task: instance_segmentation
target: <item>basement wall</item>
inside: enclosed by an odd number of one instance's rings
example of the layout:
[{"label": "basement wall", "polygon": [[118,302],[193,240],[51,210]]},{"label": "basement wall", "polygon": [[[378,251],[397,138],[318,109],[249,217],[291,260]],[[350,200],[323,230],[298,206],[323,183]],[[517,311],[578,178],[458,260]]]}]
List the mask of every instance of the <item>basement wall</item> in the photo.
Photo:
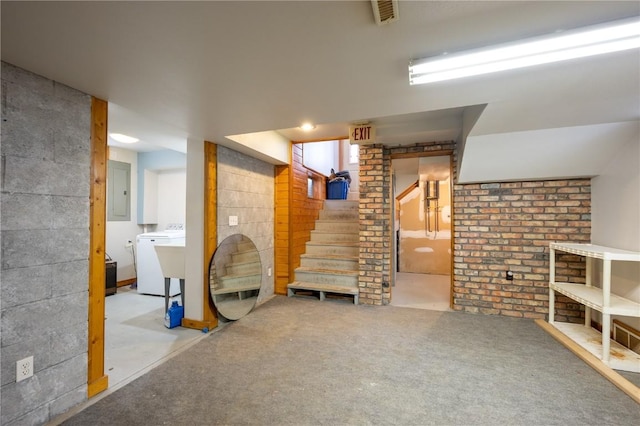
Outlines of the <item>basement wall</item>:
[{"label": "basement wall", "polygon": [[[90,96],[55,82],[2,62],[1,200],[1,319],[1,424],[42,424],[85,400],[87,393],[88,282],[91,100]],[[16,361],[34,355],[34,376],[16,384]]]},{"label": "basement wall", "polygon": [[[453,185],[454,309],[467,312],[531,318],[545,318],[548,312],[549,241],[589,242],[591,230],[591,184],[589,179],[536,182],[520,182]],[[391,245],[393,241],[390,211],[393,205],[390,199],[390,173],[391,157],[396,154],[454,152],[454,183],[457,177],[455,142],[420,143],[419,145],[388,148],[379,145],[361,146],[360,151],[360,300],[362,304],[384,305],[390,302]],[[564,255],[557,258],[558,275],[568,282],[584,282],[584,263],[578,256]],[[560,296],[556,303],[558,321],[578,322],[583,315],[580,305]],[[505,274],[508,269],[514,272],[514,281],[506,281]]]},{"label": "basement wall", "polygon": [[[262,266],[262,283],[258,303],[267,299],[273,295],[274,287],[273,261],[274,257],[274,216],[275,198],[274,194],[275,182],[273,165],[219,145],[217,149],[217,231],[219,244],[228,236],[239,233],[243,234],[252,240],[260,254]],[[229,226],[229,216],[238,216],[238,226]],[[271,276],[267,276],[269,268],[272,272]]]},{"label": "basement wall", "polygon": [[[454,185],[454,309],[468,312],[530,318],[545,318],[548,313],[549,241],[585,243],[590,242],[591,220],[590,214],[591,200],[591,185],[589,179]],[[582,257],[558,254],[556,261],[556,276],[559,281],[584,283],[585,265]],[[556,300],[556,321],[582,322],[581,305],[561,295]],[[513,281],[507,281],[505,275],[508,269],[515,275]]]}]

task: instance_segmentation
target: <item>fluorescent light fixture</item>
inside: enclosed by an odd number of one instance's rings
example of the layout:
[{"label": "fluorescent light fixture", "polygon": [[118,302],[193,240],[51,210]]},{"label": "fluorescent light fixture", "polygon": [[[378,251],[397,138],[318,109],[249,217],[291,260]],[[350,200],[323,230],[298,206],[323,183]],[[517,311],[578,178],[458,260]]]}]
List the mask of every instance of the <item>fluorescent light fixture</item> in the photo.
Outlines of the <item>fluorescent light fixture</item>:
[{"label": "fluorescent light fixture", "polygon": [[116,141],[119,142],[129,144],[135,143],[139,141],[139,139],[137,138],[122,134],[118,133],[110,133],[110,137]]},{"label": "fluorescent light fixture", "polygon": [[411,85],[423,84],[496,72],[555,62],[613,52],[621,51],[640,47],[640,18],[635,17],[594,26],[581,28],[489,47],[424,59],[411,60],[409,64],[409,77]]}]

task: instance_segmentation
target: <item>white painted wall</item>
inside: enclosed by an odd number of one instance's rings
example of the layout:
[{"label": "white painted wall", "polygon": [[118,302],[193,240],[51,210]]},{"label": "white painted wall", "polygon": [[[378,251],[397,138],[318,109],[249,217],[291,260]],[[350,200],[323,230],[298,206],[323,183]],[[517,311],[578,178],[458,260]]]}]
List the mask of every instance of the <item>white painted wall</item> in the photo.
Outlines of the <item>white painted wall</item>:
[{"label": "white painted wall", "polygon": [[[640,251],[640,122],[635,122],[636,130],[634,136],[623,145],[616,155],[600,175],[592,179],[592,243],[607,246],[636,251]],[[633,300],[640,301],[640,264],[628,262],[614,262],[612,269],[612,288],[615,293]],[[640,330],[640,318],[621,317],[620,320]],[[599,268],[595,275],[599,280],[600,272]]]},{"label": "white painted wall", "polygon": [[331,141],[307,143],[303,143],[303,165],[317,172],[329,176],[332,168],[337,172],[339,169],[339,141]]},{"label": "white painted wall", "polygon": [[185,266],[185,318],[196,320],[203,320],[203,294],[202,287],[203,283],[204,235],[204,162],[204,140],[188,139],[187,146],[186,197],[186,203],[189,207],[186,211],[185,225],[186,229]]},{"label": "white painted wall", "polygon": [[168,228],[168,224],[173,223],[185,223],[186,211],[186,169],[174,170],[158,171],[157,176],[158,193],[157,210],[158,230],[163,230]]},{"label": "white painted wall", "polygon": [[136,277],[133,259],[133,249],[125,247],[127,241],[131,240],[135,246],[136,235],[142,232],[142,227],[137,224],[137,152],[120,148],[110,147],[109,152],[109,159],[131,164],[131,221],[108,221],[106,225],[106,251],[109,256],[117,262],[117,280],[120,281]]}]

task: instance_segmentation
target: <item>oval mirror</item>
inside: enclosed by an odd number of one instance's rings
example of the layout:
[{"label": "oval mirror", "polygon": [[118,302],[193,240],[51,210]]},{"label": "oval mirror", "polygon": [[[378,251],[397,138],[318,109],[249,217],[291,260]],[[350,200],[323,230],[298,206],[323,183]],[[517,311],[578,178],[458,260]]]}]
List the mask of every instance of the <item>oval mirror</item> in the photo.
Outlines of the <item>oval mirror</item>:
[{"label": "oval mirror", "polygon": [[248,314],[256,304],[261,286],[262,276],[262,269],[259,252],[251,239],[241,234],[234,234],[224,239],[213,254],[210,264],[209,278],[210,286],[210,296],[220,315],[229,320],[237,320]]}]

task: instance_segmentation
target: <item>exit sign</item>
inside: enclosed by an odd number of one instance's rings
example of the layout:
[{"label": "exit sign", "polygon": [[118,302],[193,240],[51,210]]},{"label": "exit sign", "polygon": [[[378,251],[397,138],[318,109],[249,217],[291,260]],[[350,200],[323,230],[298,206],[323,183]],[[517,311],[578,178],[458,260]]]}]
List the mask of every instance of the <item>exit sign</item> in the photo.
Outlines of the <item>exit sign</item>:
[{"label": "exit sign", "polygon": [[375,143],[375,126],[371,124],[366,124],[364,125],[350,126],[350,144],[358,144]]}]

